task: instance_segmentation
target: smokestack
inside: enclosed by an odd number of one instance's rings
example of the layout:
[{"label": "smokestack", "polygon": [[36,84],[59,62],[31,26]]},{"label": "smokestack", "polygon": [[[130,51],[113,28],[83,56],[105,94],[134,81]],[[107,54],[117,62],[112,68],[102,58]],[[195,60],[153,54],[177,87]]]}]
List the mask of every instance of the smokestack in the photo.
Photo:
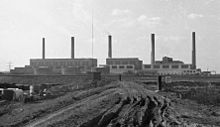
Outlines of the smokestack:
[{"label": "smokestack", "polygon": [[109,43],[108,50],[108,57],[111,58],[112,58],[112,36],[110,34],[108,37],[108,45]]},{"label": "smokestack", "polygon": [[150,46],[152,46],[151,55],[151,64],[153,65],[155,62],[155,34],[151,34],[151,41],[152,45]]},{"label": "smokestack", "polygon": [[45,59],[45,38],[42,38],[42,59]]},{"label": "smokestack", "polygon": [[75,59],[75,50],[74,37],[71,37],[71,58],[74,59]]},{"label": "smokestack", "polygon": [[196,69],[196,33],[194,32],[192,32],[192,69]]}]

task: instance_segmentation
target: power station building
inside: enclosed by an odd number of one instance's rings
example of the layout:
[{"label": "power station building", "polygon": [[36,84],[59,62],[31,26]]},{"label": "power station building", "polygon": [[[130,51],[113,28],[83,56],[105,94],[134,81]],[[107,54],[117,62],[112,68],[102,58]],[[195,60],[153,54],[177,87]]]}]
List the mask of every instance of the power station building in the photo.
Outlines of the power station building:
[{"label": "power station building", "polygon": [[152,47],[151,56],[151,64],[143,64],[143,61],[142,61],[137,58],[112,58],[112,38],[109,34],[108,39],[108,57],[106,60],[106,65],[109,67],[110,73],[116,74],[129,73],[127,72],[138,73],[140,72],[145,73],[151,74],[170,75],[180,75],[197,74],[201,73],[201,70],[196,68],[196,43],[195,32],[193,32],[192,35],[192,63],[190,64],[185,64],[184,62],[177,60],[173,60],[173,58],[167,57],[163,57],[161,61],[156,61],[155,58],[155,34],[151,34],[151,43]]},{"label": "power station building", "polygon": [[11,70],[11,73],[16,74],[37,74],[35,75],[42,74],[64,74],[62,75],[85,73],[94,70],[97,66],[97,59],[91,58],[75,58],[74,51],[74,37],[71,37],[71,58],[67,59],[59,58],[61,59],[51,59],[45,58],[45,38],[42,39],[42,59],[30,59],[30,65],[26,66],[23,68],[16,68],[13,70]]},{"label": "power station building", "polygon": [[193,74],[197,74],[201,73],[201,70],[196,68],[196,45],[195,32],[193,32],[192,35],[192,64],[185,64],[184,62],[176,60],[173,60],[173,58],[167,57],[163,57],[161,61],[155,61],[155,34],[151,34],[152,51],[151,52],[151,64],[144,64],[143,67],[143,71],[148,72],[153,72],[157,73],[161,75],[184,75]]},{"label": "power station building", "polygon": [[196,36],[194,31],[192,34],[192,63],[186,64],[182,61],[177,60],[173,60],[173,58],[167,57],[163,57],[162,60],[155,60],[155,34],[151,34],[151,43],[152,47],[151,56],[151,64],[143,64],[143,61],[138,58],[139,57],[133,58],[116,58],[112,57],[112,37],[110,34],[108,37],[108,57],[106,60],[106,64],[101,67],[97,67],[97,59],[91,58],[75,58],[74,51],[74,37],[71,37],[71,58],[67,59],[59,58],[61,59],[51,59],[45,58],[45,38],[42,39],[42,59],[30,59],[30,65],[26,66],[23,68],[18,67],[11,71],[12,74],[37,74],[35,75],[42,74],[59,74],[63,75],[68,74],[75,74],[84,73],[92,71],[97,71],[102,72],[107,75],[108,73],[112,74],[135,73],[159,74],[162,75],[183,75],[198,74],[202,71],[196,67]]},{"label": "power station building", "polygon": [[139,71],[141,71],[142,67],[143,61],[142,61],[137,58],[112,58],[112,37],[110,34],[108,37],[108,58],[106,60],[106,64],[108,68],[109,66],[109,69],[110,73],[115,74],[129,73],[130,72],[135,73],[133,72],[137,73]]},{"label": "power station building", "polygon": [[74,74],[85,73],[91,71],[92,69],[97,67],[97,61],[96,59],[88,58],[81,58],[77,59],[42,59],[31,59],[30,61],[30,65],[33,69],[34,70],[34,74]]}]

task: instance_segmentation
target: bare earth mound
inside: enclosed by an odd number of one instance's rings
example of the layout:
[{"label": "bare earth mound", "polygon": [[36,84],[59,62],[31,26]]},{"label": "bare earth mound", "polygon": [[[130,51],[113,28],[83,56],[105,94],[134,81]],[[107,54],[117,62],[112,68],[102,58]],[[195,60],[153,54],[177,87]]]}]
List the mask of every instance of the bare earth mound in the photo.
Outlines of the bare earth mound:
[{"label": "bare earth mound", "polygon": [[[19,106],[0,116],[0,125],[5,126],[11,126],[42,127],[192,127],[196,126],[203,127],[214,127],[219,125],[218,120],[220,118],[217,113],[211,118],[215,124],[208,122],[203,122],[206,120],[198,120],[196,114],[198,113],[197,109],[193,110],[188,110],[184,100],[184,102],[180,99],[175,99],[167,95],[170,93],[157,93],[150,90],[146,89],[146,85],[140,83],[128,82],[118,82],[116,81],[99,86],[99,85],[90,84],[90,87],[74,90],[75,86],[73,85],[67,85],[56,87],[59,90],[70,89],[66,94],[59,97],[32,104],[24,104],[19,107]],[[194,120],[189,120],[194,117]],[[187,113],[191,114],[193,115],[187,115]]]},{"label": "bare earth mound", "polygon": [[[142,85],[131,82],[116,82],[104,87],[108,88],[103,90],[96,93],[97,89],[90,90],[88,91],[84,91],[78,95],[75,96],[75,98],[84,94],[90,94],[91,96],[87,96],[75,103],[67,107],[35,121],[27,125],[28,126],[45,127],[43,126],[58,127],[63,126],[70,127],[68,126],[87,127],[120,127],[125,126],[136,127],[157,126],[155,127],[170,126],[193,126],[193,124],[188,123],[188,125],[183,121],[174,117],[176,116],[175,112],[171,110],[170,100],[159,95],[149,90],[145,89]],[[91,95],[91,92],[96,92]]]}]

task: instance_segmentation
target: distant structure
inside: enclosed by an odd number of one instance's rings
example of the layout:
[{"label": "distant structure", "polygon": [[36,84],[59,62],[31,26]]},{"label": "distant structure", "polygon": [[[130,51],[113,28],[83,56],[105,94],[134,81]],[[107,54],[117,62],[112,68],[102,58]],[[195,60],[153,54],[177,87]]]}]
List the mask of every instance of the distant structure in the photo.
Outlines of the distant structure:
[{"label": "distant structure", "polygon": [[110,73],[115,74],[130,73],[137,73],[137,72],[142,70],[142,66],[143,62],[137,58],[107,58],[106,61],[106,65],[109,67]]},{"label": "distant structure", "polygon": [[75,59],[75,42],[74,37],[71,37],[71,58],[74,59]]},{"label": "distant structure", "polygon": [[195,32],[192,32],[192,63],[186,64],[182,61],[177,60],[173,60],[173,58],[165,56],[160,60],[155,60],[155,52],[156,54],[155,47],[155,34],[151,34],[151,64],[143,64],[143,61],[138,58],[139,57],[133,58],[116,58],[112,56],[112,36],[108,34],[108,56],[106,59],[106,64],[101,66],[97,67],[97,59],[91,58],[75,58],[75,42],[74,37],[71,37],[71,58],[67,59],[60,58],[58,59],[51,59],[45,58],[45,38],[42,39],[42,59],[30,59],[30,65],[23,67],[17,67],[13,70],[9,71],[13,74],[34,74],[38,75],[45,74],[56,74],[65,75],[78,74],[90,72],[94,71],[100,72],[104,74],[116,74],[133,73],[137,73],[167,75],[190,75],[201,74],[201,70],[196,68],[196,37]]},{"label": "distant structure", "polygon": [[108,49],[108,58],[112,58],[112,36],[110,34],[108,37],[109,48]]},{"label": "distant structure", "polygon": [[45,59],[45,38],[42,38],[42,59]]},{"label": "distant structure", "polygon": [[151,34],[151,43],[152,47],[151,54],[151,64],[153,65],[155,62],[155,34]]},{"label": "distant structure", "polygon": [[196,69],[196,36],[195,32],[192,32],[192,69]]},{"label": "distant structure", "polygon": [[42,59],[30,59],[30,65],[24,67],[24,68],[20,67],[16,67],[13,71],[12,69],[11,72],[13,74],[33,74],[37,75],[46,74],[60,74],[64,75],[75,74],[85,73],[91,71],[92,69],[97,67],[97,59],[91,58],[75,58],[74,43],[74,37],[71,37],[71,58],[69,59],[65,59],[61,58],[57,59],[53,59],[45,58],[45,38],[42,39]]},{"label": "distant structure", "polygon": [[142,69],[142,66],[143,62],[137,58],[113,58],[112,55],[112,37],[110,34],[108,37],[108,51],[109,49],[108,54],[108,58],[106,60],[106,65],[109,69],[109,72],[113,74],[119,74],[132,72],[133,73],[135,72],[136,73]]},{"label": "distant structure", "polygon": [[181,61],[173,60],[174,59],[166,56],[162,58],[162,61],[155,61],[155,34],[151,34],[152,49],[151,58],[151,64],[144,64],[143,67],[143,71],[148,72],[154,72],[163,75],[174,75],[172,74],[179,75],[195,74],[199,74],[201,71],[201,70],[196,68],[196,53],[195,36],[195,32],[193,32],[192,35],[192,64],[185,64],[185,63]]}]

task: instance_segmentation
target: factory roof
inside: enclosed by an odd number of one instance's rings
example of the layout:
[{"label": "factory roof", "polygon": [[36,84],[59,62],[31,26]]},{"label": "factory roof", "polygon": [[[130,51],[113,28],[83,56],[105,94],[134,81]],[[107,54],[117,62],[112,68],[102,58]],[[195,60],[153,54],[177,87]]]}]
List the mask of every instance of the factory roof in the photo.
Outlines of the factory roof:
[{"label": "factory roof", "polygon": [[139,58],[137,57],[135,58],[107,58],[107,60],[139,60]]},{"label": "factory roof", "polygon": [[29,59],[32,61],[36,61],[34,60],[40,61],[38,60],[45,61],[57,61],[55,60],[62,61],[66,61],[79,60],[98,60],[95,58],[77,58],[73,59],[69,58],[50,58],[42,59],[38,58],[40,59]]},{"label": "factory roof", "polygon": [[162,58],[162,61],[155,61],[156,64],[167,64],[165,63],[169,64],[171,63],[174,64],[184,64],[184,62],[177,60],[173,60],[173,58],[165,56],[165,57]]}]

